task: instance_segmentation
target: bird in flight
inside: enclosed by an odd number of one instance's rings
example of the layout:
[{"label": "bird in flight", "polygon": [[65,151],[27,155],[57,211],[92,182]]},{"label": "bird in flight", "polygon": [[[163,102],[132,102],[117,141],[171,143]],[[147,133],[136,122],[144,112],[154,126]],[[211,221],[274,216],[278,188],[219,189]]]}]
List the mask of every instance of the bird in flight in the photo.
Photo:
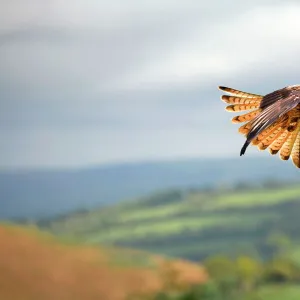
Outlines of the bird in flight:
[{"label": "bird in flight", "polygon": [[219,89],[230,95],[222,95],[221,100],[228,104],[225,109],[230,112],[234,112],[249,111],[245,113],[232,118],[232,123],[246,123],[239,127],[239,132],[245,136],[246,140],[241,150],[240,155],[244,155],[249,144],[256,146],[261,150],[269,149],[269,151],[273,156],[279,152],[281,160],[289,160],[290,156],[296,168],[300,168],[300,85],[292,85],[272,92],[263,96],[261,95],[249,93],[223,86],[219,86]]}]

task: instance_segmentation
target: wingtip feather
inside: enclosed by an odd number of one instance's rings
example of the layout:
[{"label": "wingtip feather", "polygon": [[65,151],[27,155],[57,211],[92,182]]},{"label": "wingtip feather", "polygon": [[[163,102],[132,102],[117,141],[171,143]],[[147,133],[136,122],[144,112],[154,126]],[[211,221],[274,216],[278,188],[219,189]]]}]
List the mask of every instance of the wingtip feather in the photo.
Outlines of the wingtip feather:
[{"label": "wingtip feather", "polygon": [[245,154],[246,150],[250,143],[247,139],[243,146],[240,152],[240,156],[243,156]]}]

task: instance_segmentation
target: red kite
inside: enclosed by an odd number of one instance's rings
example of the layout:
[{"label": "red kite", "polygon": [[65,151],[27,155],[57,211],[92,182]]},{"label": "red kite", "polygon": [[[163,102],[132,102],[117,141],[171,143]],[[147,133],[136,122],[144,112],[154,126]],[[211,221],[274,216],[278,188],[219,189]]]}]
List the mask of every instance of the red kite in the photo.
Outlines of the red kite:
[{"label": "red kite", "polygon": [[281,160],[287,160],[291,157],[294,164],[297,168],[300,168],[300,85],[288,86],[270,93],[264,96],[245,92],[219,85],[219,89],[230,95],[221,95],[221,100],[229,104],[226,108],[227,111],[236,112],[250,110],[249,112],[232,118],[233,123],[246,123],[239,128],[239,132],[246,136],[246,141],[241,150],[240,155],[244,155],[249,144],[256,145],[261,151],[269,148],[269,152],[273,155],[279,153]]}]

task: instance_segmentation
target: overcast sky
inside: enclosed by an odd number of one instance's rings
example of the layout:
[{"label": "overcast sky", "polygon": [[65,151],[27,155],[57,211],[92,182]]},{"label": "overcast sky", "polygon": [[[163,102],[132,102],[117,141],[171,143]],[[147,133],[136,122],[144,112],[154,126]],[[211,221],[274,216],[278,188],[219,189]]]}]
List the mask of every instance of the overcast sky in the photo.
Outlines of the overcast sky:
[{"label": "overcast sky", "polygon": [[[0,8],[0,168],[81,166],[117,162],[198,157],[215,157],[238,156],[245,138],[237,133],[238,125],[231,124],[232,115],[224,110],[225,104],[220,101],[219,85],[225,85],[251,92],[264,94],[287,85],[300,83],[300,5],[299,1],[230,1],[212,0],[208,1],[138,0],[92,0],[88,1],[80,0],[1,0]],[[267,155],[250,146],[247,155]]]}]

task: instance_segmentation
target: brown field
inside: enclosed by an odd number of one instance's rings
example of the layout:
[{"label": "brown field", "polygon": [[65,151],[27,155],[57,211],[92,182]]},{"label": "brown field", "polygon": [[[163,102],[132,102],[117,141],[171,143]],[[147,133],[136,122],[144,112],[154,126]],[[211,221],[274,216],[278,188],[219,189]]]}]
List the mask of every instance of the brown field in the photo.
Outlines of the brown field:
[{"label": "brown field", "polygon": [[[175,260],[169,260],[137,251],[92,247],[62,243],[47,234],[41,233],[34,229],[2,225],[0,229],[0,299],[18,300],[71,299],[82,299],[87,300],[92,299],[111,300],[128,299],[128,295],[150,294],[160,290],[176,286],[183,288],[192,284],[204,282],[208,279],[204,269],[197,265],[185,261]],[[116,258],[128,257],[129,253],[133,262],[135,257],[146,255],[145,259],[152,263],[148,266],[131,264],[113,263]]]}]

